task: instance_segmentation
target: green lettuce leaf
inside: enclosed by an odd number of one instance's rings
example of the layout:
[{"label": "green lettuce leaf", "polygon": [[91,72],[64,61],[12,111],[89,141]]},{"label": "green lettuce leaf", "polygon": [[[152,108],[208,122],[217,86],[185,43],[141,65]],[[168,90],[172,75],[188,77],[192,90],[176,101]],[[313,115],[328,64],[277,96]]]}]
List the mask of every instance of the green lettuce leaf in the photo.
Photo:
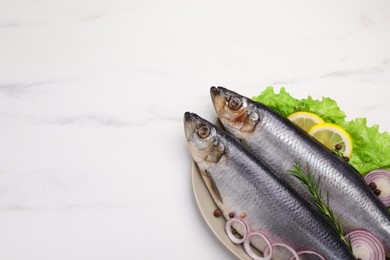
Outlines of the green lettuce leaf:
[{"label": "green lettuce leaf", "polygon": [[283,116],[287,116],[295,112],[301,111],[314,113],[321,117],[324,121],[329,122],[335,123],[340,121],[344,121],[346,116],[344,112],[340,109],[335,101],[329,98],[324,98],[320,101],[321,100],[316,100],[309,96],[305,99],[299,100],[293,97],[288,93],[286,92],[285,88],[281,88],[279,93],[275,93],[273,87],[268,87],[258,96],[253,97],[252,99],[260,103],[262,103],[268,106],[282,114]]},{"label": "green lettuce leaf", "polygon": [[382,133],[379,132],[379,126],[375,125],[371,127],[368,127],[366,118],[358,118],[351,121],[345,121],[340,123],[340,126],[344,128],[350,135],[353,141],[353,151],[350,162],[357,170],[363,174],[379,168],[386,168],[390,167],[390,134],[386,132]]},{"label": "green lettuce leaf", "polygon": [[296,111],[300,106],[301,102],[297,99],[293,98],[290,94],[285,91],[285,87],[280,89],[280,93],[276,94],[274,91],[273,87],[270,86],[265,89],[259,96],[255,97],[253,97],[253,100],[258,101],[256,102],[262,103],[275,110],[282,114],[283,116],[287,116],[291,114]]},{"label": "green lettuce leaf", "polygon": [[325,122],[336,123],[340,122],[345,120],[346,116],[346,115],[339,107],[335,101],[329,98],[325,97],[322,98],[322,100],[314,100],[311,96],[307,96],[309,97],[301,100],[301,106],[299,111],[310,112],[315,114],[321,117]]},{"label": "green lettuce leaf", "polygon": [[283,88],[280,89],[280,93],[275,93],[273,87],[268,87],[258,96],[253,97],[253,100],[264,104],[272,108],[284,116],[287,116],[295,112],[301,111],[314,113],[321,117],[324,121],[337,124],[344,128],[351,136],[353,143],[353,152],[350,159],[350,164],[356,168],[361,174],[365,174],[372,170],[380,168],[386,169],[390,169],[390,134],[386,132],[382,133],[379,132],[379,126],[375,125],[371,127],[367,127],[367,120],[364,118],[360,118],[350,121],[345,121],[346,115],[339,107],[335,101],[327,97],[323,97],[322,100],[315,100],[310,96],[300,100],[293,97]]}]

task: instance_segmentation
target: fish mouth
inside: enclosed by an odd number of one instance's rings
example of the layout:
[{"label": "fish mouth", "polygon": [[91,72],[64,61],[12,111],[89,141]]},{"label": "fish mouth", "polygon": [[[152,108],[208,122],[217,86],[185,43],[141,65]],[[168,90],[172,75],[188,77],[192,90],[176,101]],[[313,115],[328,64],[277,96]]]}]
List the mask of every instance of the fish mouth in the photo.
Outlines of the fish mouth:
[{"label": "fish mouth", "polygon": [[210,94],[214,108],[218,115],[220,115],[222,112],[226,102],[230,97],[229,97],[226,95],[225,94],[226,89],[222,87],[216,87],[212,86],[210,89]]},{"label": "fish mouth", "polygon": [[211,126],[211,123],[197,115],[197,114],[189,112],[185,112],[184,115],[184,119],[183,117],[184,124],[185,134],[187,141],[191,141],[190,140],[193,136],[194,132],[195,132],[203,125],[207,125]]},{"label": "fish mouth", "polygon": [[187,111],[187,112],[184,113],[184,122],[186,122],[192,119],[193,118],[195,114]]},{"label": "fish mouth", "polygon": [[193,132],[196,131],[196,117],[199,117],[195,114],[190,112],[186,112],[185,111],[183,120],[184,124],[185,136],[188,142],[190,140],[190,136],[191,138]]},{"label": "fish mouth", "polygon": [[223,87],[219,86],[218,87],[212,86],[210,89],[210,95],[215,109],[218,115],[222,115],[221,114],[225,108],[225,106],[229,100],[233,97],[241,97],[239,98],[243,97],[237,93]]},{"label": "fish mouth", "polygon": [[208,125],[212,126],[212,124],[205,119],[201,117],[195,113],[189,112],[185,112],[184,115],[184,123],[185,125],[190,124],[196,124],[197,127],[201,125]]},{"label": "fish mouth", "polygon": [[210,89],[210,94],[212,99],[216,98],[217,97],[221,96],[225,97],[225,93],[227,89],[224,88],[220,86],[217,87],[213,86]]},{"label": "fish mouth", "polygon": [[223,87],[218,87],[212,86],[210,89],[210,93],[212,97],[219,95],[220,95],[221,91],[221,88]]},{"label": "fish mouth", "polygon": [[201,118],[201,117],[194,113],[190,112],[185,112],[184,115],[184,122],[185,126],[189,124],[195,124],[199,122],[200,121],[205,121],[205,120]]},{"label": "fish mouth", "polygon": [[216,97],[220,96],[224,97],[227,102],[232,96],[240,96],[238,97],[242,96],[235,92],[225,88],[221,86],[215,87],[216,86],[212,86],[210,89],[210,94],[213,100]]}]

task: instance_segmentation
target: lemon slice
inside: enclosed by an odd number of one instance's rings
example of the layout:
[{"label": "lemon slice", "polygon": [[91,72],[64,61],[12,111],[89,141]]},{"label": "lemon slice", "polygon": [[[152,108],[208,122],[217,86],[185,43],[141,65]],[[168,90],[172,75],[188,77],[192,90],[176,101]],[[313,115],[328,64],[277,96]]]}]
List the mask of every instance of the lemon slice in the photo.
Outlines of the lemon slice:
[{"label": "lemon slice", "polygon": [[346,157],[350,157],[352,153],[352,140],[350,136],[344,129],[337,125],[330,123],[323,123],[321,124],[315,125],[310,129],[308,133],[314,137],[330,149],[333,150],[337,150],[342,153]]},{"label": "lemon slice", "polygon": [[321,124],[324,123],[323,119],[318,116],[315,114],[307,112],[297,112],[288,116],[288,119],[303,129],[307,132],[311,129],[310,128],[317,124]]}]

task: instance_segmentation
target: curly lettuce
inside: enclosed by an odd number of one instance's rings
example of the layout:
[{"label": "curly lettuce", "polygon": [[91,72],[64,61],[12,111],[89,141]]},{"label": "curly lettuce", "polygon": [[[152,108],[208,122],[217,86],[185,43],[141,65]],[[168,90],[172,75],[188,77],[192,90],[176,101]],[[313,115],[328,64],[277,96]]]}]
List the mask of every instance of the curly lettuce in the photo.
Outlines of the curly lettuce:
[{"label": "curly lettuce", "polygon": [[268,87],[258,96],[254,96],[253,100],[264,104],[270,107],[286,117],[295,112],[301,111],[314,113],[321,117],[324,121],[337,124],[344,128],[350,135],[353,141],[353,152],[350,159],[350,164],[356,168],[363,175],[373,170],[381,168],[390,169],[390,134],[387,132],[380,133],[378,124],[368,128],[366,118],[358,118],[351,121],[346,121],[346,115],[332,98],[324,97],[320,100],[316,100],[309,96],[303,99],[297,99],[293,97],[282,87],[279,93],[275,93],[273,87]]}]

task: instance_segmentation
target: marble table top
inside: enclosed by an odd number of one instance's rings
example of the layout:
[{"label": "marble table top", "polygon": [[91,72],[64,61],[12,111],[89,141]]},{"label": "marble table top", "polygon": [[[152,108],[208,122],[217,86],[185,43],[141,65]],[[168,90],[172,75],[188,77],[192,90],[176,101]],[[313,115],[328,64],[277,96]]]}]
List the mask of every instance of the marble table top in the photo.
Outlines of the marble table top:
[{"label": "marble table top", "polygon": [[191,111],[211,120],[216,117],[209,96],[210,85],[225,86],[248,96],[258,95],[267,86],[284,87],[295,96],[302,98],[311,95],[315,98],[326,96],[336,99],[349,118],[367,117],[370,125],[379,124],[382,131],[390,131],[390,1],[221,1],[84,0],[76,1],[19,0],[1,0],[0,6],[0,259],[8,260],[163,259],[236,259],[215,237],[202,218],[195,202],[191,184],[191,157],[185,143],[182,119],[184,111]]}]

